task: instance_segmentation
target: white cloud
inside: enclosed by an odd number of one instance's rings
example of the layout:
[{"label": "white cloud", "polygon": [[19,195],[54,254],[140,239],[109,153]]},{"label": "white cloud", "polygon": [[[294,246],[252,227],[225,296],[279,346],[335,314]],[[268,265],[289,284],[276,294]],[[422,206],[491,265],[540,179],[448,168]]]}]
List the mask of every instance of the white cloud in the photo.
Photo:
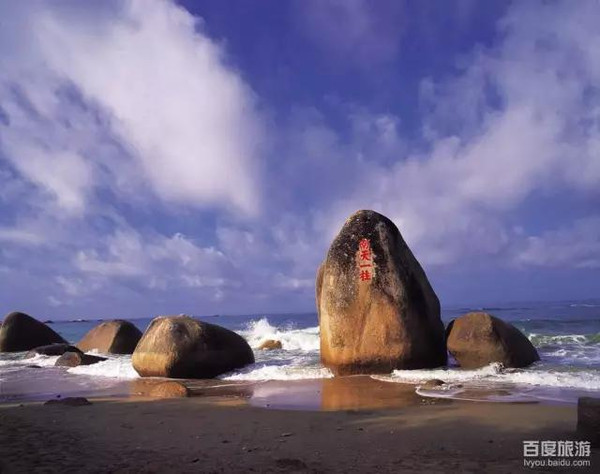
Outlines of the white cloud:
[{"label": "white cloud", "polygon": [[[68,297],[75,297],[75,298],[87,295],[99,289],[100,285],[99,281],[88,281],[90,280],[79,277],[66,277],[61,275],[56,277],[56,281]],[[59,300],[55,298],[55,300]]]},{"label": "white cloud", "polygon": [[46,189],[56,199],[58,207],[69,213],[80,215],[85,211],[86,203],[86,196],[93,185],[91,166],[79,155],[68,150],[49,153],[38,147],[21,143],[10,150],[17,152],[17,158],[14,162],[15,168],[34,183]]},{"label": "white cloud", "polygon": [[98,277],[134,279],[144,286],[164,289],[174,286],[206,287],[227,286],[232,278],[230,263],[221,252],[212,247],[200,247],[180,233],[169,237],[153,233],[143,235],[131,228],[117,228],[114,233],[106,237],[95,247],[77,252],[74,263],[84,273],[94,277]]},{"label": "white cloud", "polygon": [[[569,4],[517,4],[502,22],[502,41],[495,47],[476,51],[458,76],[423,82],[425,153],[397,144],[394,163],[385,163],[375,148],[371,146],[353,181],[347,184],[353,190],[338,198],[334,205],[317,217],[322,230],[332,236],[347,215],[360,208],[373,208],[393,218],[410,245],[414,246],[420,259],[429,264],[448,264],[460,259],[489,255],[503,256],[527,237],[515,232],[509,218],[533,195],[543,196],[561,192],[597,195],[600,188],[600,98],[596,86],[600,78],[597,55],[589,53],[600,40],[600,33],[592,20],[600,11],[588,3],[575,8]],[[375,125],[379,118],[363,114],[363,122]],[[364,141],[351,147],[354,152],[363,149]]]},{"label": "white cloud", "polygon": [[[368,104],[340,104],[334,113],[291,103],[291,112],[269,131],[269,142],[277,149],[266,167],[260,168],[261,143],[265,138],[253,93],[227,61],[223,48],[207,37],[202,28],[186,11],[168,2],[122,1],[86,8],[62,3],[29,3],[0,5],[0,16],[15,19],[0,26],[0,160],[0,205],[16,203],[0,224],[0,261],[22,288],[38,287],[50,302],[67,308],[75,301],[115,304],[132,301],[147,308],[202,307],[208,300],[241,313],[276,300],[305,306],[312,298],[315,272],[331,241],[349,214],[364,207],[381,211],[395,221],[420,260],[427,265],[467,265],[495,257],[494,265],[599,267],[597,214],[541,233],[518,215],[533,196],[541,201],[565,194],[597,198],[600,187],[600,101],[596,87],[600,80],[599,33],[592,19],[599,15],[592,4],[515,4],[501,23],[499,41],[494,47],[476,49],[456,75],[424,79],[421,84],[421,117],[408,117],[392,110],[371,110]],[[398,51],[397,35],[378,28],[377,13],[362,1],[332,5],[304,20],[319,23],[324,29],[312,31],[344,60],[354,59],[364,66],[389,61]],[[419,120],[424,138],[417,143],[403,134],[407,120]],[[187,207],[217,207],[235,211],[205,218]],[[321,15],[334,15],[338,7],[351,23],[347,33],[341,22],[327,23]],[[150,195],[170,206],[155,213]],[[181,219],[198,219],[203,231],[193,235],[193,225]],[[549,208],[545,228],[555,225]]]},{"label": "white cloud", "polygon": [[513,262],[519,265],[527,266],[572,268],[600,268],[600,216],[578,220],[571,226],[548,231],[538,236],[529,236],[522,247],[513,258]]},{"label": "white cloud", "polygon": [[37,245],[43,243],[43,236],[26,230],[15,228],[4,228],[0,227],[0,242],[11,242],[20,244],[31,245]]},{"label": "white cloud", "polygon": [[124,0],[111,4],[99,4],[87,9],[37,2],[3,5],[0,15],[14,20],[2,23],[0,54],[0,105],[8,118],[0,128],[5,155],[22,176],[51,193],[65,212],[82,213],[96,186],[104,185],[124,194],[132,193],[131,187],[148,188],[164,201],[192,206],[221,206],[243,214],[256,214],[260,206],[258,186],[262,132],[253,94],[236,72],[228,65],[222,48],[204,34],[201,24],[185,10],[165,0],[148,3],[138,0]]},{"label": "white cloud", "polygon": [[291,277],[282,274],[278,274],[274,276],[275,286],[282,289],[289,290],[314,290],[315,282],[314,278],[305,278],[303,279]]}]

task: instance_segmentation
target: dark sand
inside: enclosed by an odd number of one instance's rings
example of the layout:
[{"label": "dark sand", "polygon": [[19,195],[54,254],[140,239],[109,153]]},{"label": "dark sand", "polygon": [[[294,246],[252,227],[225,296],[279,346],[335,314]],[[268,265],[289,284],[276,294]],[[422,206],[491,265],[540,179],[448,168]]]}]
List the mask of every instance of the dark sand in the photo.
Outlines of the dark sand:
[{"label": "dark sand", "polygon": [[[154,400],[143,397],[152,381],[138,381],[131,384],[132,397],[125,399],[92,399],[93,405],[72,407],[27,403],[0,406],[0,472],[286,472],[525,472],[534,470],[523,466],[523,440],[575,440],[576,406],[564,405],[472,402],[426,399],[416,395],[412,386],[379,382],[363,377],[355,377],[311,382],[273,382],[241,386],[203,381],[188,384],[195,396],[189,399]],[[598,450],[593,450],[592,468],[548,469],[548,472],[598,472]]]}]

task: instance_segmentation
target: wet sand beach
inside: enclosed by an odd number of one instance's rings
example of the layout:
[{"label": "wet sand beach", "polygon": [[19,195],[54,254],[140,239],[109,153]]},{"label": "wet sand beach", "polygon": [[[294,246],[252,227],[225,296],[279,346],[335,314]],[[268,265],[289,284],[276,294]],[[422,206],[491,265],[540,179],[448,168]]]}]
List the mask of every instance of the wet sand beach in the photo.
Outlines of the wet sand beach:
[{"label": "wet sand beach", "polygon": [[[575,440],[576,406],[534,403],[493,403],[424,398],[415,394],[414,386],[373,381],[367,377],[350,377],[315,382],[244,384],[197,382],[188,383],[193,395],[188,399],[158,400],[145,397],[146,389],[156,381],[132,381],[130,398],[90,399],[92,405],[75,407],[46,405],[36,402],[0,405],[0,460],[3,472],[343,472],[524,472],[532,470],[523,466],[523,440]],[[552,468],[548,472],[594,472],[581,467],[575,470]],[[593,449],[591,462],[597,466],[598,451]]]}]

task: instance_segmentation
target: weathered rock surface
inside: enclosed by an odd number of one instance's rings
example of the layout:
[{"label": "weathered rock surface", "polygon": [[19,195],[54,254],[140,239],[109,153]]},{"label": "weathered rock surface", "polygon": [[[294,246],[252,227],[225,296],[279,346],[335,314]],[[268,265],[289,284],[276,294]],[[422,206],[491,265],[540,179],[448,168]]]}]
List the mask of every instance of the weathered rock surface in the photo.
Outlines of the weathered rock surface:
[{"label": "weathered rock surface", "polygon": [[527,366],[540,359],[537,351],[528,338],[512,325],[500,319],[483,312],[472,312],[451,321],[446,331],[447,337],[447,349],[457,361],[462,368],[478,368],[494,362],[502,363],[506,367],[518,368]]},{"label": "weathered rock surface", "polygon": [[44,405],[67,406],[73,407],[91,405],[90,401],[83,397],[68,397],[62,398],[52,399],[45,402]]},{"label": "weathered rock surface", "polygon": [[442,380],[438,379],[431,379],[419,385],[422,388],[429,389],[438,387],[443,385],[446,383]]},{"label": "weathered rock surface", "polygon": [[154,386],[150,391],[149,396],[157,398],[184,398],[190,396],[190,392],[188,388],[182,383],[173,381],[168,382],[160,383]]},{"label": "weathered rock surface", "polygon": [[254,362],[254,355],[251,348],[243,337],[225,328],[196,320],[186,316],[165,316],[154,319],[140,340],[132,357],[133,368],[143,377],[151,376],[177,378],[211,378]]},{"label": "weathered rock surface", "polygon": [[320,313],[319,309],[320,305],[322,289],[323,281],[323,276],[325,268],[325,260],[319,266],[316,277],[316,304],[319,320],[320,318]]},{"label": "weathered rock surface", "polygon": [[76,347],[66,343],[56,343],[37,347],[31,350],[27,353],[26,358],[30,358],[36,355],[40,355],[55,356],[64,354],[66,352],[77,352],[81,353],[81,351]]},{"label": "weathered rock surface", "polygon": [[107,360],[107,359],[103,357],[86,354],[79,352],[66,352],[59,357],[59,359],[55,362],[55,366],[74,367],[82,365],[90,365],[99,362]]},{"label": "weathered rock surface", "polygon": [[96,350],[103,353],[126,354],[132,354],[137,344],[142,336],[142,332],[132,323],[128,321],[117,320],[103,322],[88,332],[77,345],[82,351],[87,352],[92,350]]},{"label": "weathered rock surface", "polygon": [[590,441],[593,448],[597,448],[600,447],[600,398],[584,397],[580,397],[578,400],[577,419],[577,434],[583,440]]},{"label": "weathered rock surface", "polygon": [[66,341],[52,329],[41,322],[24,313],[18,312],[13,312],[6,316],[0,328],[0,352],[12,352],[27,351],[37,347],[57,343],[66,343]]},{"label": "weathered rock surface", "polygon": [[281,341],[277,340],[267,340],[260,344],[261,345],[257,348],[260,350],[273,350],[282,349],[282,345]]},{"label": "weathered rock surface", "polygon": [[447,359],[439,302],[422,268],[404,241],[397,227],[386,217],[373,211],[355,212],[347,221],[331,245],[326,258],[317,274],[316,293],[321,335],[321,357],[323,364],[337,375],[382,372],[389,372],[395,369],[413,369],[437,367],[445,364]]}]

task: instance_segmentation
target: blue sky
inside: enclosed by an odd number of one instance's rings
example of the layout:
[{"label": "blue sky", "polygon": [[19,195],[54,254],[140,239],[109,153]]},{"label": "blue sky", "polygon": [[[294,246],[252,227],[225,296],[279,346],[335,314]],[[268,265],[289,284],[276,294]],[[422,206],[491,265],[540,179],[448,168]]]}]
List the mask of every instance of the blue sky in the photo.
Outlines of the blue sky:
[{"label": "blue sky", "polygon": [[597,2],[350,1],[129,1],[83,2],[2,2],[0,12],[0,311],[23,310],[40,317],[148,317],[160,314],[230,314],[313,311],[315,270],[346,217],[357,209],[371,208],[392,218],[426,270],[443,305],[480,305],[516,301],[600,298],[600,9]]}]

